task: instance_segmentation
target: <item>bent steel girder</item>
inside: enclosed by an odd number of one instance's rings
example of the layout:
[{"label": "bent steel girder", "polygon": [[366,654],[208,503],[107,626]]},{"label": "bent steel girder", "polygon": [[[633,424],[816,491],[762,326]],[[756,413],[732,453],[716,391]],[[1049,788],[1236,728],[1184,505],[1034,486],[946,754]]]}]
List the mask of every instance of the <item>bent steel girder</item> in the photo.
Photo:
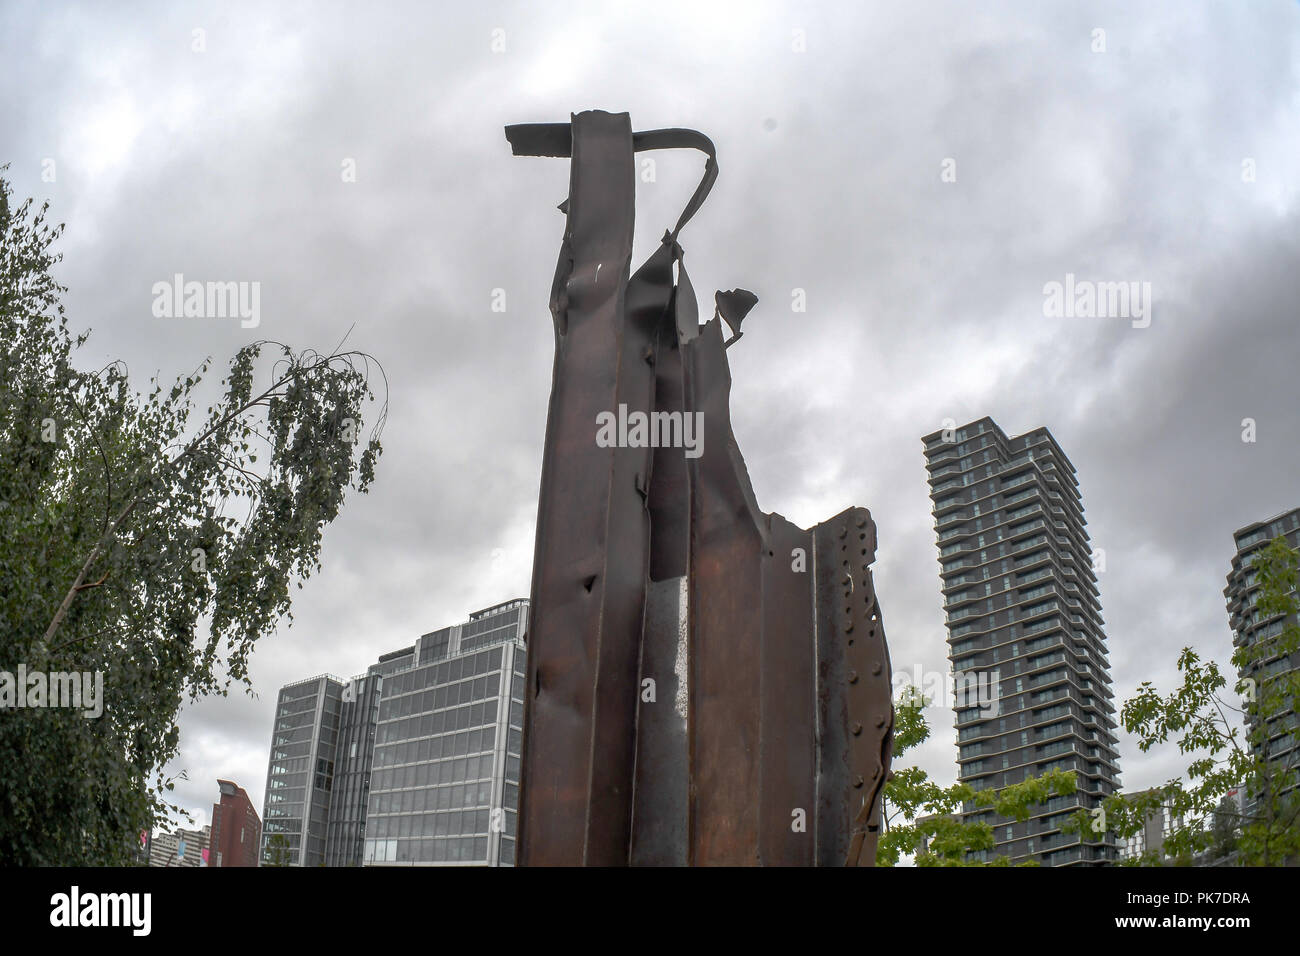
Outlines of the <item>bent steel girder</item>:
[{"label": "bent steel girder", "polygon": [[566,229],[552,293],[556,354],[541,483],[532,593],[542,600],[530,613],[530,642],[519,807],[519,832],[536,836],[520,843],[520,864],[611,864],[625,861],[630,826],[638,649],[649,555],[649,521],[638,488],[648,480],[651,456],[647,449],[597,448],[593,437],[597,414],[626,405],[647,409],[653,400],[654,373],[641,353],[654,342],[627,314],[633,221],[634,177],[628,115],[587,113],[575,118]]},{"label": "bent steel girder", "polygon": [[[871,865],[879,828],[879,795],[888,767],[893,718],[888,654],[870,572],[876,549],[875,527],[866,508],[850,509],[808,531],[758,508],[729,420],[730,379],[719,320],[714,318],[689,345],[693,405],[705,415],[705,454],[693,464],[690,599],[690,765],[692,798],[690,862],[700,864]],[[806,829],[794,828],[800,815]]]},{"label": "bent steel girder", "polygon": [[[807,531],[759,508],[729,421],[730,375],[726,353],[756,297],[743,289],[717,294],[716,316],[702,327],[677,236],[705,199],[718,173],[713,144],[690,129],[633,133],[628,115],[594,111],[573,115],[571,123],[514,125],[505,130],[515,154],[571,158],[566,227],[551,297],[556,349],[539,502],[530,622],[518,831],[520,864],[870,865],[874,859],[883,782],[888,772],[892,727],[888,653],[870,572],[875,553],[875,527],[867,510],[855,507]],[[630,278],[635,151],[685,147],[707,153],[705,175],[673,230]],[[624,409],[699,420],[701,447],[596,442],[597,417]],[[735,334],[724,342],[723,319]]]}]

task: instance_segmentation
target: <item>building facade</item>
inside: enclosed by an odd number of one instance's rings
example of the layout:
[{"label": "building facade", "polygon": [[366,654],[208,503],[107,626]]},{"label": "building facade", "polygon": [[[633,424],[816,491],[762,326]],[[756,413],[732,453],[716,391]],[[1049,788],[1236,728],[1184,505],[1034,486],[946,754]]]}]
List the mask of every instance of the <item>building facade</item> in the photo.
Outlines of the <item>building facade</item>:
[{"label": "building facade", "polygon": [[[1235,647],[1256,646],[1278,637],[1284,628],[1297,624],[1295,616],[1262,615],[1256,605],[1260,590],[1252,564],[1255,554],[1280,535],[1293,550],[1300,546],[1300,509],[1295,509],[1237,530],[1234,535],[1235,550],[1224,594]],[[1300,765],[1294,734],[1298,719],[1295,711],[1289,708],[1268,717],[1268,761],[1294,768]],[[1278,652],[1266,655],[1238,674],[1241,679],[1254,681],[1257,686],[1269,680],[1300,669],[1300,652],[1288,654]],[[1283,788],[1282,794],[1296,791],[1295,783]],[[1259,754],[1263,747],[1255,746],[1255,752]]]},{"label": "building facade", "polygon": [[261,822],[245,790],[229,780],[219,780],[219,801],[213,805],[211,831],[209,865],[216,867],[254,867],[258,865],[261,842]]},{"label": "building facade", "polygon": [[[384,655],[361,676],[345,681],[324,677],[286,686],[279,696],[268,779],[263,860],[271,858],[273,834],[283,833],[294,865],[513,865],[522,724],[524,659],[528,601],[517,599],[472,614],[467,621],[423,635],[412,645]],[[301,775],[308,766],[319,770],[315,796]],[[318,857],[310,836],[318,825],[322,837]],[[304,821],[312,821],[304,842]]]},{"label": "building facade", "polygon": [[338,739],[327,826],[324,865],[329,866],[358,866],[362,863],[360,852],[364,835],[382,676],[379,666],[373,666],[367,674],[347,681],[341,694]]},{"label": "building facade", "polygon": [[272,738],[263,815],[262,863],[317,866],[325,864],[326,840],[344,682],[327,674],[282,687],[278,697]]},{"label": "building facade", "polygon": [[[1144,816],[1142,828],[1124,841],[1119,854],[1122,860],[1137,859],[1147,856],[1162,860],[1168,857],[1164,846],[1167,838],[1184,825],[1182,817],[1175,816],[1167,806],[1159,806]],[[1137,798],[1149,795],[1153,791],[1149,790],[1127,795],[1133,798]]]},{"label": "building facade", "polygon": [[467,622],[422,636],[412,650],[410,667],[385,678],[380,704],[364,852],[365,864],[434,864],[513,865],[522,727],[522,694],[527,601],[517,600],[475,613]]},{"label": "building facade", "polygon": [[172,833],[162,833],[153,835],[149,841],[149,867],[183,868],[207,867],[210,863],[210,841],[211,829],[210,825],[197,830],[179,829]]},{"label": "building facade", "polygon": [[963,808],[966,820],[984,820],[993,826],[997,845],[985,855],[1008,856],[1013,863],[1034,860],[1043,865],[1101,864],[1118,858],[1113,835],[1098,835],[1095,840],[1062,831],[1061,825],[1081,808],[1091,810],[1119,788],[1113,697],[1094,562],[1074,468],[1047,428],[1009,438],[989,417],[923,437],[940,554],[941,578],[955,697],[959,779],[977,790],[999,789],[1051,770],[1074,770],[1078,784],[1077,793],[1052,798],[1022,824],[969,804]]}]

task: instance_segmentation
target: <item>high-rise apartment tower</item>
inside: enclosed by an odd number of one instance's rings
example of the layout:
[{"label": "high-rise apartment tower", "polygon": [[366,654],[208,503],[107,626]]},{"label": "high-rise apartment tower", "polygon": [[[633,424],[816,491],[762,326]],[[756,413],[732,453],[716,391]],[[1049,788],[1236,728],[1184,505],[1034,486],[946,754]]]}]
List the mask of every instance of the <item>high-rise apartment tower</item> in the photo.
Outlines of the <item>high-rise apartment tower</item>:
[{"label": "high-rise apartment tower", "polygon": [[[1224,593],[1235,646],[1256,645],[1266,647],[1270,639],[1275,644],[1284,627],[1296,624],[1295,616],[1263,615],[1257,607],[1259,588],[1256,571],[1252,566],[1254,556],[1276,537],[1283,537],[1292,550],[1300,546],[1300,509],[1294,509],[1271,518],[1248,525],[1234,532],[1234,541],[1236,548]],[[1267,715],[1267,744],[1269,761],[1293,769],[1300,765],[1294,733],[1298,718],[1295,711],[1286,706]],[[1288,654],[1278,650],[1267,649],[1254,666],[1239,673],[1240,678],[1253,680],[1258,685],[1300,668],[1300,652]],[[1284,783],[1279,793],[1286,794],[1295,790],[1297,785]],[[1263,748],[1255,746],[1256,754]]]},{"label": "high-rise apartment tower", "polygon": [[994,826],[996,845],[988,854],[1047,865],[1096,864],[1117,858],[1113,837],[1083,838],[1060,828],[1079,808],[1092,809],[1119,788],[1113,696],[1095,571],[1104,569],[1104,554],[1091,550],[1074,468],[1047,428],[1009,438],[989,417],[923,437],[940,554],[942,587],[954,684],[959,778],[977,790],[1002,788],[1054,769],[1075,771],[1079,789],[1072,795],[1053,797],[1023,824],[967,803],[965,819],[982,819]]}]

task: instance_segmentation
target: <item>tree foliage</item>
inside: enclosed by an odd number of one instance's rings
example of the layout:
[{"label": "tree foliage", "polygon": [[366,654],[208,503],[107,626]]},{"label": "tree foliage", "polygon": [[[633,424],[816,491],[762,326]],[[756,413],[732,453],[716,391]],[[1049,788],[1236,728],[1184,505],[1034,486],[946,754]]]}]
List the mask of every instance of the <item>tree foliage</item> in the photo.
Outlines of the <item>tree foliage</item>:
[{"label": "tree foliage", "polygon": [[178,750],[177,715],[185,697],[228,693],[231,683],[248,685],[247,666],[256,642],[290,614],[290,586],[319,569],[322,533],[339,512],[349,487],[363,493],[373,480],[386,401],[367,436],[361,430],[363,405],[376,401],[369,378],[378,367],[365,353],[336,350],[326,355],[261,340],[238,350],[220,384],[220,396],[200,417],[194,409],[211,360],[170,384],[153,379],[142,393],[133,389],[121,362],[88,372],[74,362],[89,333],[71,331],[51,269],[60,259],[51,248],[61,232],[28,200],[15,208],[9,184],[0,176],[0,671],[101,672],[104,684],[103,716],[87,720],[78,709],[0,709],[0,864],[124,864],[134,860],[139,833],[170,808],[162,769]]},{"label": "tree foliage", "polygon": [[[1116,795],[1103,801],[1101,814],[1075,820],[1075,828],[1110,829],[1123,839],[1139,833],[1147,819],[1169,819],[1170,827],[1160,852],[1152,849],[1127,861],[1133,865],[1187,864],[1230,860],[1242,865],[1279,865],[1300,860],[1300,792],[1297,788],[1300,753],[1300,670],[1295,669],[1300,633],[1297,623],[1297,554],[1281,536],[1255,554],[1253,568],[1259,588],[1255,604],[1261,622],[1279,618],[1280,633],[1267,638],[1239,638],[1230,663],[1240,678],[1230,682],[1216,662],[1204,659],[1190,647],[1183,648],[1177,663],[1183,683],[1169,695],[1162,697],[1151,682],[1143,682],[1121,710],[1121,719],[1143,753],[1174,742],[1180,754],[1190,757],[1185,779],[1177,778],[1142,794]],[[1241,804],[1231,796],[1236,791],[1245,796]]]},{"label": "tree foliage", "polygon": [[[971,853],[995,848],[994,828],[986,822],[961,819],[962,805],[969,802],[980,808],[993,808],[997,814],[1023,822],[1028,819],[1033,809],[1055,796],[1075,793],[1077,780],[1073,772],[1053,771],[998,790],[976,790],[964,782],[943,788],[929,779],[925,771],[916,766],[893,770],[884,787],[884,828],[877,850],[877,865],[894,867],[904,855],[914,854],[917,866],[950,866],[1009,865],[1009,858],[999,855],[986,863],[968,858]],[[923,712],[929,700],[912,688],[906,688],[896,703],[893,754],[895,760],[926,740],[931,733]]]},{"label": "tree foliage", "polygon": [[277,833],[270,836],[267,842],[266,855],[259,865],[273,867],[287,867],[292,865],[292,851],[285,834]]}]

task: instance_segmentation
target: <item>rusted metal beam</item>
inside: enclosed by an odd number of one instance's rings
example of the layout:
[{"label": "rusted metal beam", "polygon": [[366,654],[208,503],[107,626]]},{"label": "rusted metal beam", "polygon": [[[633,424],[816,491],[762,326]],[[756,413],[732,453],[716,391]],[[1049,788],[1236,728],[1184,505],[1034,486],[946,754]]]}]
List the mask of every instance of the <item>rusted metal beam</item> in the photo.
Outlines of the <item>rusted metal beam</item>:
[{"label": "rusted metal beam", "polygon": [[[893,730],[888,655],[870,571],[875,553],[875,526],[865,509],[850,509],[808,531],[759,508],[731,428],[728,347],[739,339],[741,321],[757,299],[744,289],[717,293],[715,318],[702,326],[676,237],[707,196],[717,174],[713,144],[694,130],[632,131],[627,114],[576,114],[570,123],[506,127],[515,154],[571,157],[566,229],[552,294],[556,355],[539,505],[531,614],[519,824],[520,864],[871,865]],[[629,278],[634,198],[633,154],[638,150],[686,147],[706,152],[705,174],[677,224],[643,266]],[[596,440],[599,417],[630,412],[651,417],[651,428],[694,425],[699,444],[624,441],[611,448]],[[735,334],[724,342],[723,320]]]},{"label": "rusted metal beam", "polygon": [[[642,353],[652,342],[627,315],[627,291],[633,238],[634,171],[628,115],[588,112],[573,117],[567,223],[552,293],[556,349],[538,513],[533,590],[539,601],[530,611],[528,676],[519,808],[519,862],[524,865],[609,864],[625,862],[630,829],[638,655],[649,547],[649,520],[639,488],[649,478],[650,450],[598,446],[594,440],[598,414],[624,406],[648,408],[653,398],[654,371]],[[548,141],[518,129],[512,140],[517,154],[550,147]]]},{"label": "rusted metal beam", "polygon": [[816,565],[818,685],[817,864],[824,865],[873,866],[880,832],[881,796],[890,765],[893,724],[891,669],[888,650],[870,568],[876,553],[876,528],[867,508],[851,508],[813,529]]}]

